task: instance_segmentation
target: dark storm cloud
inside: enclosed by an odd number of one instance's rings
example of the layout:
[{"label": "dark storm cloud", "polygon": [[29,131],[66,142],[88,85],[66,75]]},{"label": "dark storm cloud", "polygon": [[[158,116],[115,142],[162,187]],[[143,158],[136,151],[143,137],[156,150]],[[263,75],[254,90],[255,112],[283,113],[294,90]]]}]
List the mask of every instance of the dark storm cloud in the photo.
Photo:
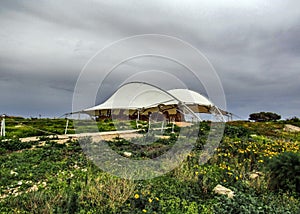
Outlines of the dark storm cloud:
[{"label": "dark storm cloud", "polygon": [[[232,0],[206,1],[98,1],[94,0],[86,1],[81,0],[63,1],[37,1],[33,0],[23,1],[10,0],[0,2],[0,98],[5,101],[0,103],[0,113],[17,114],[28,116],[41,114],[51,116],[57,116],[71,110],[73,90],[78,76],[82,68],[96,52],[110,43],[128,36],[147,33],[164,34],[180,38],[186,41],[204,53],[213,65],[219,75],[227,97],[228,110],[233,112],[245,119],[251,112],[260,111],[276,111],[285,117],[300,116],[299,102],[300,62],[300,14],[298,1],[241,1],[237,2]],[[112,93],[119,84],[112,84],[122,80],[120,74],[105,84],[110,87],[107,93]],[[141,70],[145,67],[148,62],[144,61],[145,65],[131,61],[122,69],[132,69]],[[166,64],[163,69],[180,69]],[[195,83],[191,82],[190,88],[196,88]]]}]

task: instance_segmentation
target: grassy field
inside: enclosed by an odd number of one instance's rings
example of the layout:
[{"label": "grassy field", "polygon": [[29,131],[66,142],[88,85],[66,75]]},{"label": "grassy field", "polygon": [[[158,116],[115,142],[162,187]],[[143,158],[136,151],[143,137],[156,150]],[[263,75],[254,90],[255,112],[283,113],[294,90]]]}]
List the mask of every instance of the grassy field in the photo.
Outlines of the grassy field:
[{"label": "grassy field", "polygon": [[[300,213],[300,133],[284,131],[284,126],[291,121],[251,123],[253,122],[238,121],[227,123],[221,143],[210,160],[202,165],[198,162],[210,128],[210,123],[204,122],[200,124],[200,134],[194,149],[178,167],[163,176],[147,180],[136,181],[119,178],[102,171],[89,160],[76,140],[70,140],[63,144],[57,143],[55,139],[46,137],[49,133],[56,134],[64,134],[66,119],[37,119],[7,118],[7,138],[12,140],[0,139],[0,213]],[[158,156],[171,148],[177,138],[180,128],[176,127],[175,135],[169,131],[164,134],[170,137],[156,140],[150,145],[133,145],[125,139],[117,138],[106,143],[113,149],[121,155],[125,151],[132,153],[131,159],[150,159]],[[229,198],[225,195],[218,195],[213,192],[213,188],[219,184],[234,191],[234,198]],[[97,123],[99,130],[104,131],[115,130],[114,124],[110,121]],[[21,143],[19,137],[42,136],[39,140]],[[120,124],[133,128],[135,124]],[[69,133],[74,133],[71,122]]]}]

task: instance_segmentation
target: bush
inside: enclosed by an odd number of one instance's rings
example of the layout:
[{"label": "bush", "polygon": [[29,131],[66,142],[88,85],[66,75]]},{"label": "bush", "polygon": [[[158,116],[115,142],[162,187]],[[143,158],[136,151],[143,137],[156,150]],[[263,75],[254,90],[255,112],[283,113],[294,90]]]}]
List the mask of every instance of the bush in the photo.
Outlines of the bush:
[{"label": "bush", "polygon": [[33,143],[31,142],[22,142],[18,139],[11,139],[13,140],[5,141],[0,141],[0,154],[5,152],[6,151],[16,151],[24,149],[28,149],[32,147]]},{"label": "bush", "polygon": [[247,129],[242,126],[233,126],[226,124],[224,131],[224,135],[232,138],[238,137],[236,138],[248,137],[250,133],[248,129]]},{"label": "bush", "polygon": [[281,116],[275,113],[269,112],[261,112],[259,113],[253,113],[249,115],[249,120],[252,120],[260,122],[261,121],[276,121],[282,118],[281,117]]},{"label": "bush", "polygon": [[299,202],[292,197],[287,195],[277,195],[271,194],[258,196],[253,194],[246,194],[239,192],[231,199],[224,195],[217,198],[218,202],[214,204],[214,213],[249,213],[253,214],[266,213],[299,213],[300,209],[299,208]]},{"label": "bush", "polygon": [[300,119],[296,117],[292,117],[292,118],[286,120],[286,123],[298,126],[300,126]]},{"label": "bush", "polygon": [[289,152],[285,152],[276,156],[269,160],[267,167],[270,171],[270,188],[273,190],[281,190],[295,192],[300,193],[300,154],[298,153]]}]

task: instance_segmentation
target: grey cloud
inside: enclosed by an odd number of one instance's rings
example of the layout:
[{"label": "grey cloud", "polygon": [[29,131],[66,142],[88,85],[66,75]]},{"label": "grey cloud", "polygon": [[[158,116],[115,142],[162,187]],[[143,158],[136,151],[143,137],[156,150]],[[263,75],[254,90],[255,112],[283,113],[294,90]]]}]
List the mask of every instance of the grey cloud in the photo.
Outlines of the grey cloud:
[{"label": "grey cloud", "polygon": [[[7,101],[0,104],[0,111],[10,114],[21,114],[26,116],[43,111],[48,115],[58,116],[56,113],[68,112],[71,108],[72,102],[72,94],[78,75],[85,64],[96,52],[110,43],[122,38],[138,34],[153,33],[170,35],[185,40],[205,54],[216,69],[222,82],[227,96],[228,109],[246,119],[249,113],[260,110],[272,110],[277,111],[285,117],[300,116],[299,107],[299,86],[300,14],[298,1],[245,1],[237,2],[232,0],[190,1],[183,2],[177,1],[118,1],[110,2],[93,0],[89,1],[76,0],[70,1],[30,1],[13,0],[0,2],[0,66],[0,97]],[[161,66],[151,65],[151,61],[144,60],[143,63],[129,62],[122,69],[129,74],[136,70],[155,68],[168,70],[175,69],[184,79],[184,69],[163,62]],[[118,86],[124,76],[118,75],[112,77],[106,84],[107,91],[102,92],[104,97],[109,96]],[[200,90],[196,83],[191,81],[189,87]]]}]

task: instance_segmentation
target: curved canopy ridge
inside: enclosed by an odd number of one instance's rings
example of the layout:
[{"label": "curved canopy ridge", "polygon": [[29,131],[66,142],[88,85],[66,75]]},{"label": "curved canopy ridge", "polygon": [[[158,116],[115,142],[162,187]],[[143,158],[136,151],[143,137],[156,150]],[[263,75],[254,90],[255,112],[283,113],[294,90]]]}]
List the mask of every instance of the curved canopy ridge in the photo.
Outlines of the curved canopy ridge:
[{"label": "curved canopy ridge", "polygon": [[167,91],[174,96],[179,100],[184,103],[188,105],[191,104],[198,104],[208,106],[213,106],[213,105],[207,98],[200,94],[194,91],[187,89],[173,89]]},{"label": "curved canopy ridge", "polygon": [[84,110],[85,112],[97,110],[118,109],[125,109],[132,110],[152,108],[164,103],[173,104],[178,104],[177,100],[161,89],[155,87],[151,85],[143,83],[139,83],[133,82],[135,83],[129,83],[124,85],[117,90],[108,100],[101,104]]},{"label": "curved canopy ridge", "polygon": [[102,104],[83,110],[87,113],[92,113],[95,115],[99,115],[99,112],[110,110],[129,110],[129,114],[132,114],[138,110],[140,113],[145,115],[150,112],[159,111],[168,111],[169,114],[176,114],[177,107],[182,104],[186,106],[195,113],[211,113],[217,109],[221,114],[226,115],[229,113],[219,109],[210,101],[204,96],[194,91],[187,89],[174,89],[166,91],[154,86],[147,83],[139,82],[132,82],[126,84],[122,86],[107,100]]},{"label": "curved canopy ridge", "polygon": [[193,112],[198,113],[210,113],[210,109],[215,105],[207,99],[207,98],[200,94],[194,91],[187,89],[173,89],[168,91],[171,94],[179,100],[190,108]]}]

